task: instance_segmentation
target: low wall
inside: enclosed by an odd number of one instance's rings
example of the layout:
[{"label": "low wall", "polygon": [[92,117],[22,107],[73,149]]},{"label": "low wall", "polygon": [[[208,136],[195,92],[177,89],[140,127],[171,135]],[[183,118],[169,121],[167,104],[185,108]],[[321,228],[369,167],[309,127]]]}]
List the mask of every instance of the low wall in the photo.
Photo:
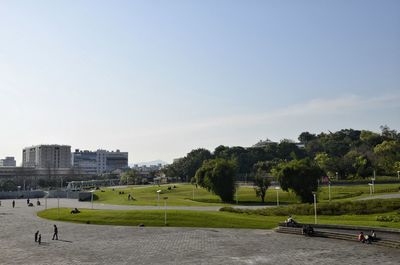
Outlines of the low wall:
[{"label": "low wall", "polygon": [[37,191],[14,191],[4,192],[0,192],[0,199],[7,199],[26,198],[41,198],[45,197],[46,193],[45,192],[40,190],[35,190]]}]

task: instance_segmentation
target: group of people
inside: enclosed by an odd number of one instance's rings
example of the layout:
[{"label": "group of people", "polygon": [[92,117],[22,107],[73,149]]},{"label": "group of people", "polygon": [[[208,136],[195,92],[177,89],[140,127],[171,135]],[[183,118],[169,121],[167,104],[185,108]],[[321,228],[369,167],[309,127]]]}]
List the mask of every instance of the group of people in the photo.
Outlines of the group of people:
[{"label": "group of people", "polygon": [[364,243],[370,244],[374,241],[376,240],[376,234],[374,230],[372,230],[370,235],[364,235],[363,231],[362,233],[361,231],[358,236],[358,241]]},{"label": "group of people", "polygon": [[[39,234],[39,230],[37,230],[34,235],[34,239],[36,243],[37,242],[40,245],[42,242],[42,237],[40,233]],[[58,240],[58,228],[54,223],[54,231],[53,235],[52,240]]]}]

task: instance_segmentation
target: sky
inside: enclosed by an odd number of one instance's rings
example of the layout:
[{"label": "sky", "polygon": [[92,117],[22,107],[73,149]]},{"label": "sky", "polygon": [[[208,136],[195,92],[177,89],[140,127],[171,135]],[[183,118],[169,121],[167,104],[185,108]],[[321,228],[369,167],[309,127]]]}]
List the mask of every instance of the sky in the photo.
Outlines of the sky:
[{"label": "sky", "polygon": [[75,0],[43,1],[0,0],[0,157],[15,156],[20,165],[23,147],[40,144],[69,144],[73,149],[103,149],[129,151],[129,163],[160,159],[169,162],[197,148],[206,148],[212,151],[219,145],[236,146],[251,146],[263,138],[278,141],[285,138],[295,140],[301,132],[321,133],[349,128],[378,131],[381,124],[400,131],[400,1],[337,0],[333,1],[307,0],[194,1],[186,0],[79,1]]}]

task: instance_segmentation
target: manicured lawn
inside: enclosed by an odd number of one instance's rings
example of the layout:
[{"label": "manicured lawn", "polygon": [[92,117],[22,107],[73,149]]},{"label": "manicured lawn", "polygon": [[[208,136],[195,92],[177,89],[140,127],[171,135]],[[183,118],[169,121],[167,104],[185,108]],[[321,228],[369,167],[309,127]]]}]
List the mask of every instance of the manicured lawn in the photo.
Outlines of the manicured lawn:
[{"label": "manicured lawn", "polygon": [[[192,185],[188,184],[175,184],[176,188],[172,188],[168,191],[168,187],[173,187],[174,183],[169,185],[153,186],[132,186],[122,189],[103,189],[105,192],[97,191],[98,200],[95,202],[108,204],[127,205],[158,205],[157,190],[162,190],[162,194],[160,194],[160,204],[163,204],[163,197],[168,197],[168,205],[175,206],[203,206],[218,205],[222,206],[230,205],[222,203],[218,196],[211,193],[200,187],[196,188]],[[331,196],[332,200],[351,200],[360,197],[369,196],[369,185],[357,185],[353,186],[331,186]],[[251,204],[261,204],[260,199],[256,197],[253,187],[245,186],[241,186],[238,190],[238,203],[242,205]],[[393,193],[399,191],[400,184],[377,184],[375,187],[375,194]],[[283,204],[297,203],[298,200],[294,193],[279,190],[279,201]],[[277,199],[276,190],[270,188],[267,192],[265,204],[274,205]],[[328,201],[328,186],[322,186],[318,195],[318,201]],[[129,193],[133,196],[135,200],[128,200]],[[119,192],[124,192],[124,194],[119,194]],[[193,189],[194,191],[194,200],[193,197]]]},{"label": "manicured lawn", "polygon": [[[284,221],[286,217],[280,216],[266,216],[243,214],[224,212],[214,212],[174,210],[167,210],[167,222],[169,227],[194,227],[217,228],[249,228],[270,229],[276,227],[278,223]],[[119,225],[136,226],[140,224],[147,226],[164,226],[164,210],[146,210],[142,211],[128,210],[99,210],[81,209],[81,214],[70,214],[70,209],[61,208],[58,216],[58,210],[54,208],[39,212],[38,216],[48,219],[81,223],[112,225]],[[376,221],[377,216],[384,215],[400,216],[399,212],[391,212],[383,214],[359,215],[318,216],[318,223],[331,224],[340,224],[366,226],[400,228],[400,222],[382,222]],[[314,223],[314,215],[308,216],[293,216],[298,222]]]},{"label": "manicured lawn", "polygon": [[[282,221],[282,217],[275,216],[270,217],[219,212],[192,211],[174,210],[167,210],[167,225],[173,227],[195,227],[218,228],[253,228],[270,229],[276,226],[279,221]],[[42,211],[38,213],[39,217],[55,220],[66,221],[80,223],[100,224],[111,225],[119,225],[136,226],[140,224],[147,226],[156,226],[154,227],[164,226],[164,210],[148,210],[144,211],[126,210],[99,210],[81,209],[81,214],[70,214],[70,209],[61,208],[59,218],[58,217],[58,210],[54,208]]]}]

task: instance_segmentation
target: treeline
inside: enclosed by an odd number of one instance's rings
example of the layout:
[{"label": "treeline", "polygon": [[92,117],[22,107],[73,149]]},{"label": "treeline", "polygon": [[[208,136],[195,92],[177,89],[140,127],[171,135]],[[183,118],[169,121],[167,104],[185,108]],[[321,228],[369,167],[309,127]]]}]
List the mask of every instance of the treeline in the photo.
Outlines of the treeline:
[{"label": "treeline", "polygon": [[212,159],[223,159],[232,161],[236,164],[237,180],[253,179],[258,169],[268,172],[275,166],[283,162],[307,158],[315,162],[328,176],[343,179],[354,179],[370,177],[375,169],[377,175],[396,175],[400,168],[400,133],[385,126],[380,126],[380,133],[366,130],[345,129],[335,132],[315,134],[308,132],[304,132],[299,135],[297,143],[291,140],[285,139],[277,143],[269,141],[262,141],[251,147],[243,147],[237,146],[231,147],[220,145],[213,152],[202,148],[193,150],[184,157],[176,160],[164,169],[165,176],[187,182],[191,181],[204,161]]}]

